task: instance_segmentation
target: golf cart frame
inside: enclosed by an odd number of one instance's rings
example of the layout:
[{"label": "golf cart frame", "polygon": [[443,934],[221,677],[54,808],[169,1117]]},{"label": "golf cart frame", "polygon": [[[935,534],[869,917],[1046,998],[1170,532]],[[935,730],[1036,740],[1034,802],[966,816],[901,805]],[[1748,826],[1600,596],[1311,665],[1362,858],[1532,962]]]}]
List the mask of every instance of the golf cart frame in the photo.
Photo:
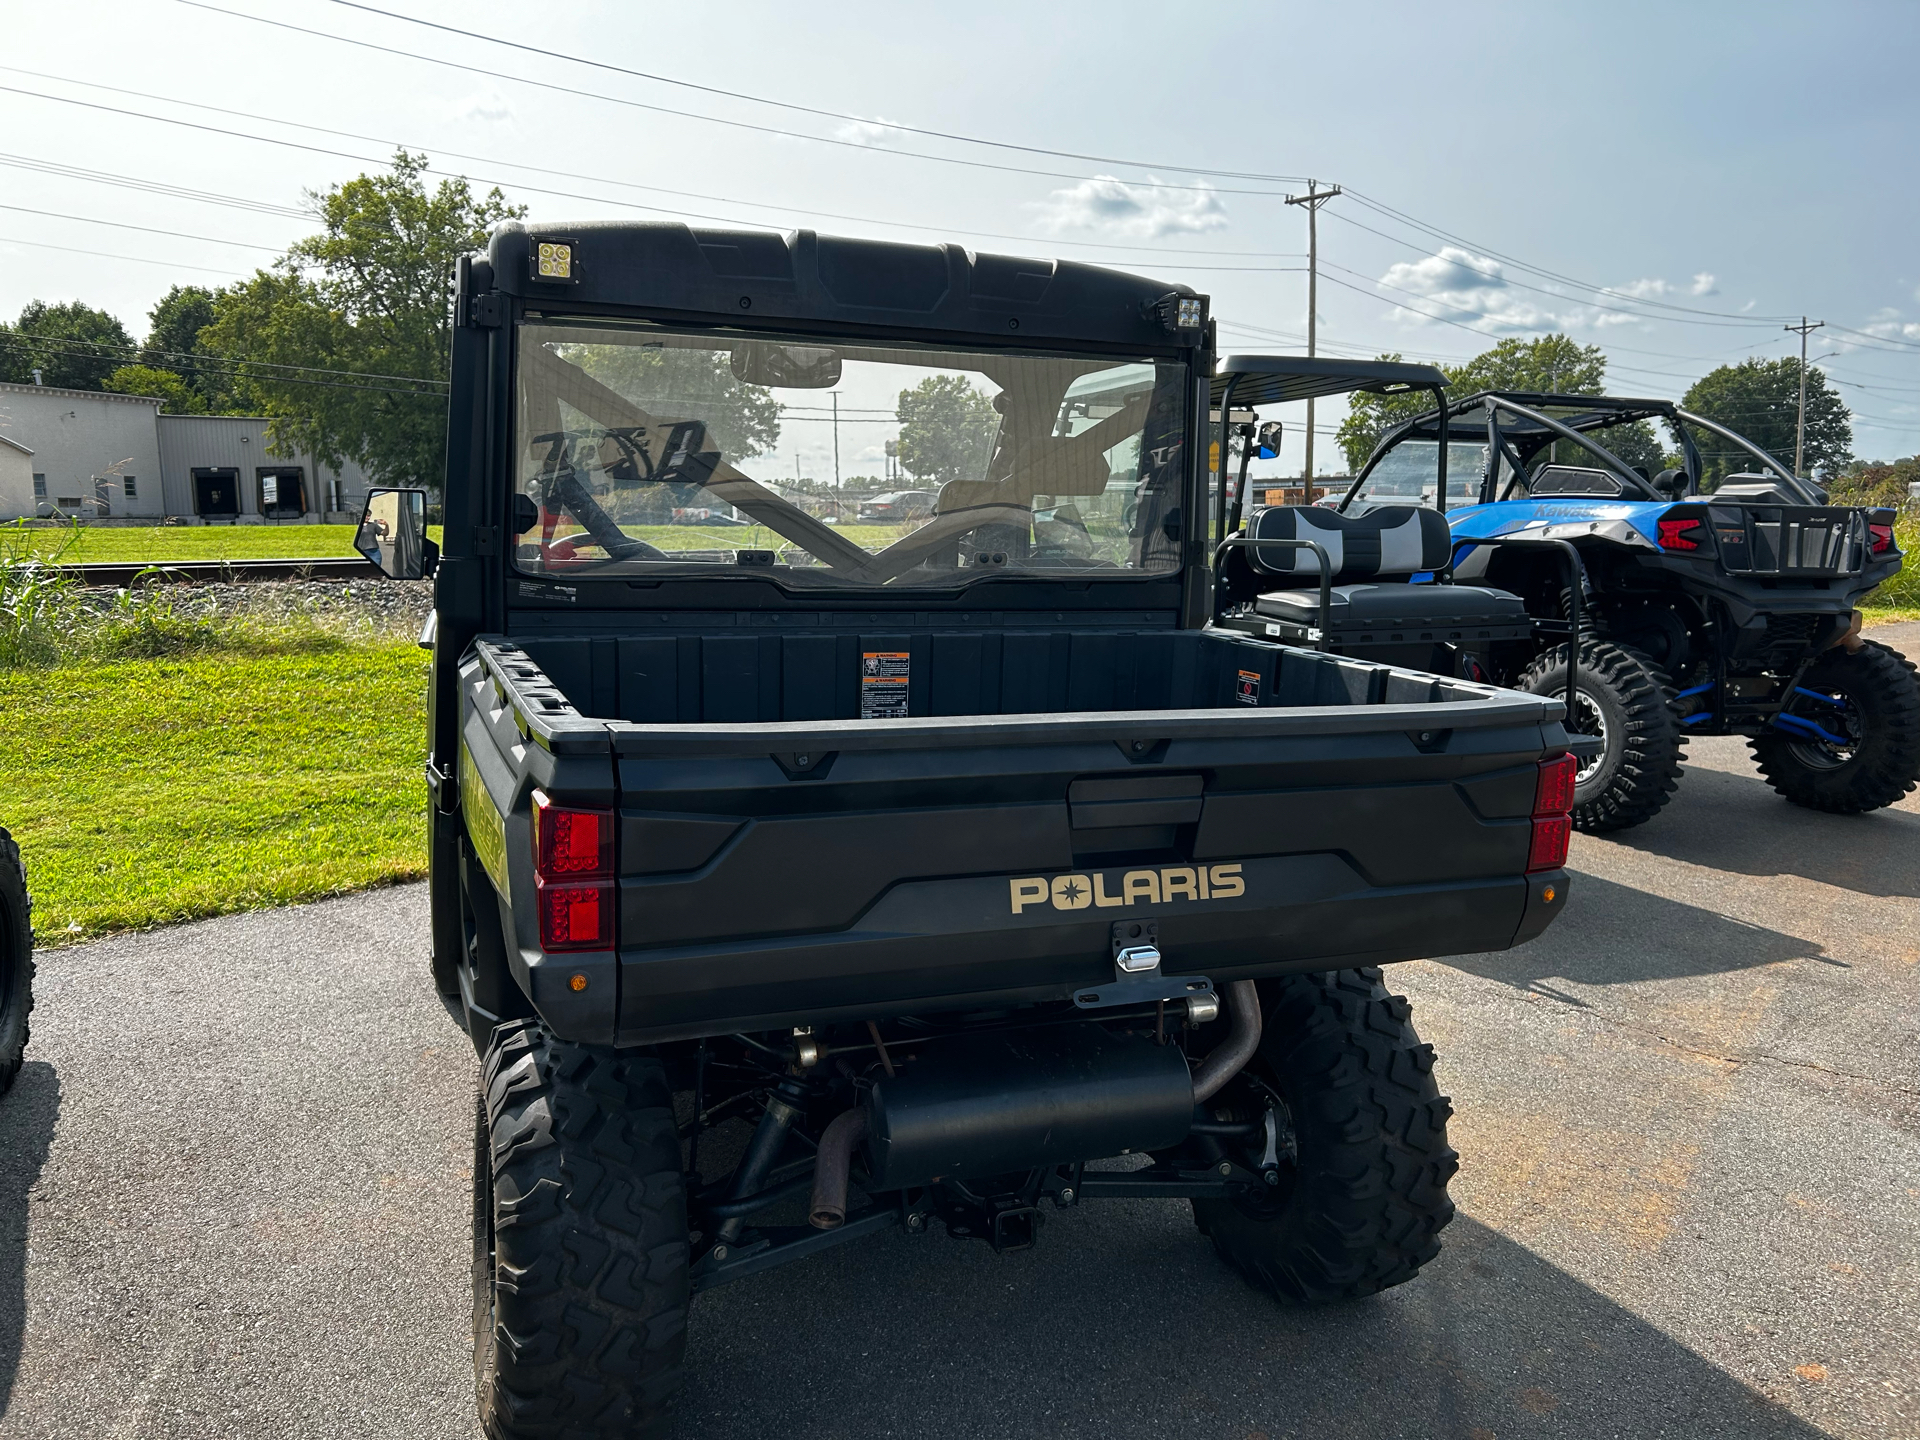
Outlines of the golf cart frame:
[{"label": "golf cart frame", "polygon": [[[1461,407],[1446,402],[1446,378],[1436,367],[1400,362],[1343,360],[1312,357],[1235,355],[1223,360],[1212,382],[1212,409],[1219,416],[1218,445],[1222,473],[1237,430],[1243,442],[1236,485],[1218,484],[1214,499],[1215,624],[1278,637],[1275,625],[1235,616],[1235,587],[1228,578],[1230,553],[1239,550],[1254,573],[1268,572],[1259,555],[1274,548],[1305,549],[1314,554],[1319,572],[1319,624],[1297,637],[1324,651],[1342,640],[1370,643],[1370,631],[1341,637],[1332,621],[1334,570],[1326,549],[1312,540],[1253,538],[1244,533],[1245,501],[1256,425],[1233,419],[1235,403],[1250,408],[1356,393],[1391,395],[1423,391],[1432,393],[1437,408],[1422,417],[1437,440],[1437,508],[1444,514],[1451,415]],[[1532,633],[1555,642],[1581,633],[1580,597],[1585,584],[1577,551],[1566,540],[1529,537],[1460,537],[1455,539],[1444,564],[1420,577],[1438,585],[1451,585],[1459,551],[1471,545],[1528,547],[1550,552],[1561,569],[1572,606],[1566,618],[1533,618]],[[1566,685],[1569,705],[1577,687],[1577,656],[1569,656]],[[1344,513],[1358,488],[1359,481],[1344,496],[1338,511]]]}]

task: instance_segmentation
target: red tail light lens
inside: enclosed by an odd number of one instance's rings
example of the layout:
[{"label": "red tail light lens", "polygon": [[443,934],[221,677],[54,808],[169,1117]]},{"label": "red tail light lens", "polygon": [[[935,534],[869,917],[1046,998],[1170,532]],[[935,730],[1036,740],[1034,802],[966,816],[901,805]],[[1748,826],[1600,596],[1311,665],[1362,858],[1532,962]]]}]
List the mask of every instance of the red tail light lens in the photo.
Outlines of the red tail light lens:
[{"label": "red tail light lens", "polygon": [[1869,528],[1871,552],[1876,555],[1885,553],[1893,548],[1893,528],[1891,524],[1883,525],[1869,523]]},{"label": "red tail light lens", "polygon": [[1577,764],[1575,757],[1570,754],[1563,754],[1557,757],[1540,762],[1533,811],[1534,816],[1566,815],[1572,810]]},{"label": "red tail light lens", "polygon": [[610,882],[582,884],[551,884],[537,882],[539,926],[542,950],[553,951],[612,948],[613,943],[614,888]]},{"label": "red tail light lens", "polygon": [[533,826],[536,875],[551,880],[566,877],[609,877],[613,876],[614,818],[612,810],[557,806],[540,790],[533,794]]},{"label": "red tail light lens", "polygon": [[1674,551],[1697,551],[1700,547],[1698,533],[1704,528],[1700,517],[1688,515],[1675,518],[1662,518],[1657,521],[1660,549]]},{"label": "red tail light lens", "polygon": [[610,948],[614,942],[615,815],[611,809],[557,806],[543,791],[533,792],[533,845],[541,948],[551,951]]},{"label": "red tail light lens", "polygon": [[1537,817],[1533,820],[1528,865],[1528,874],[1561,869],[1566,865],[1570,843],[1571,820],[1568,815]]},{"label": "red tail light lens", "polygon": [[1564,754],[1539,762],[1527,870],[1532,873],[1563,868],[1568,858],[1571,830],[1570,812],[1572,808],[1578,764],[1573,754]]}]

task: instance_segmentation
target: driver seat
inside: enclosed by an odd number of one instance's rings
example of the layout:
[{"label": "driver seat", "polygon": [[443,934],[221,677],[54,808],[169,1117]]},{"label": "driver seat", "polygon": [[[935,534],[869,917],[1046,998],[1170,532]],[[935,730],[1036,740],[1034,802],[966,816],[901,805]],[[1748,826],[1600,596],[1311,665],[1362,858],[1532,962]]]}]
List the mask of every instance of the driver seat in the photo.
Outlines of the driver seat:
[{"label": "driver seat", "polygon": [[[1293,643],[1311,643],[1324,630],[1328,648],[1346,653],[1362,649],[1424,647],[1440,644],[1475,647],[1485,642],[1530,637],[1533,624],[1521,597],[1498,589],[1450,584],[1452,534],[1442,513],[1422,506],[1382,506],[1355,517],[1317,506],[1279,506],[1258,510],[1247,530],[1252,543],[1244,552],[1257,575],[1281,577],[1287,587],[1259,594],[1252,611],[1264,634]],[[1319,563],[1310,549],[1264,549],[1256,542],[1279,539],[1315,541],[1325,550],[1333,573],[1329,615],[1320,614]]]}]

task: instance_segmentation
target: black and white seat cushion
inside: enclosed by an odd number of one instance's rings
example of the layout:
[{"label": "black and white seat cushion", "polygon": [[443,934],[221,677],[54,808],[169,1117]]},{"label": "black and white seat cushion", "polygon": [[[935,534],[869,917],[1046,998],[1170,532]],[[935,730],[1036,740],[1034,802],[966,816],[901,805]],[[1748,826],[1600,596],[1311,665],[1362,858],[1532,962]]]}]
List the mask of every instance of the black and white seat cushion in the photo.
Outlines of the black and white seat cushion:
[{"label": "black and white seat cushion", "polygon": [[[1248,529],[1252,540],[1293,539],[1314,541],[1327,551],[1335,582],[1370,580],[1445,569],[1450,557],[1451,533],[1443,515],[1431,509],[1409,506],[1384,506],[1358,516],[1344,515],[1322,506],[1277,506],[1258,511]],[[1268,548],[1257,545],[1248,548],[1255,569],[1265,573],[1317,579],[1320,570],[1312,551],[1293,548]]]}]

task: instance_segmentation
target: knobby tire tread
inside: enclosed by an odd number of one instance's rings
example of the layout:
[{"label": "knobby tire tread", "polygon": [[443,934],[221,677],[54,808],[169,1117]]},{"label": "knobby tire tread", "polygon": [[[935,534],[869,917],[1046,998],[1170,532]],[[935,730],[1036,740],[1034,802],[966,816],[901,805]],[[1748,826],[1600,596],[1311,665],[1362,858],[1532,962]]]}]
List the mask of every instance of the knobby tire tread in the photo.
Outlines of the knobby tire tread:
[{"label": "knobby tire tread", "polygon": [[1194,1202],[1195,1219],[1220,1256],[1260,1288],[1292,1303],[1317,1304],[1359,1298],[1408,1281],[1440,1252],[1440,1234],[1456,1213],[1446,1189],[1459,1164],[1445,1131],[1453,1109],[1433,1076],[1434,1051],[1414,1033],[1409,1001],[1386,990],[1380,969],[1370,968],[1303,974],[1260,982],[1266,1034],[1258,1060],[1292,1108],[1299,1155],[1294,1187],[1284,1210],[1274,1219],[1257,1219],[1230,1201]]},{"label": "knobby tire tread", "polygon": [[1776,731],[1748,739],[1757,769],[1773,790],[1792,803],[1833,814],[1858,814],[1890,806],[1912,791],[1920,780],[1920,675],[1912,661],[1880,642],[1868,640],[1855,653],[1836,648],[1817,659],[1800,682],[1816,689],[1828,674],[1848,670],[1849,697],[1872,714],[1877,732],[1866,736],[1852,762],[1832,771],[1813,771],[1795,756],[1792,738]]},{"label": "knobby tire tread", "polygon": [[31,925],[31,907],[20,850],[8,831],[0,827],[0,946],[6,947],[6,964],[0,966],[0,1059],[0,1094],[8,1090],[19,1072],[30,1035],[30,1015],[33,1005],[34,964]]},{"label": "knobby tire tread", "polygon": [[[493,1440],[636,1440],[665,1434],[682,1380],[686,1317],[690,1298],[686,1197],[671,1092],[663,1067],[651,1058],[557,1040],[536,1020],[501,1024],[484,1058],[476,1162],[476,1378],[482,1425]],[[493,1326],[486,1319],[482,1164],[491,1167],[495,1265]]]},{"label": "knobby tire tread", "polygon": [[[1597,797],[1576,805],[1571,815],[1575,829],[1591,834],[1631,828],[1650,820],[1669,802],[1679,782],[1686,738],[1674,712],[1676,686],[1664,670],[1642,652],[1608,641],[1582,640],[1579,659],[1582,688],[1591,678],[1606,688],[1622,714],[1622,751],[1610,784]],[[1515,681],[1516,688],[1536,693],[1565,696],[1567,647],[1561,645],[1538,656]]]}]

